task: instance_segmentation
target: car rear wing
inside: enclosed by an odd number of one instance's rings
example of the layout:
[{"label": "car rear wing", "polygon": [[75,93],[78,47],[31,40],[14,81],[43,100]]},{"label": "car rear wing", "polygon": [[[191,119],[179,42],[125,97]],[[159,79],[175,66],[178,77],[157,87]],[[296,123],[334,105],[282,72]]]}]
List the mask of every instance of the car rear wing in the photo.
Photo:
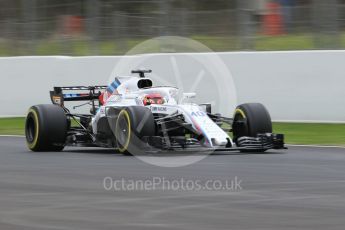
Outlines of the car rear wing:
[{"label": "car rear wing", "polygon": [[[69,86],[67,87],[54,87],[54,91],[50,91],[50,96],[52,103],[57,105],[64,106],[64,102],[67,101],[92,101],[94,104],[94,100],[98,100],[100,95],[101,95],[101,90],[105,90],[108,86]],[[68,91],[68,93],[67,93],[63,91]]]}]

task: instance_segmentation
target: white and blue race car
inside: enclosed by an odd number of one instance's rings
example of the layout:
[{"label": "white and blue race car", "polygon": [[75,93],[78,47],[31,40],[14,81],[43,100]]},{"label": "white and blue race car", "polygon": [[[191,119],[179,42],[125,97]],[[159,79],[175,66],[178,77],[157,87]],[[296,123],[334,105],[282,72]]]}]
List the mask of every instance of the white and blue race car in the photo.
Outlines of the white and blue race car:
[{"label": "white and blue race car", "polygon": [[[284,134],[272,134],[272,123],[269,113],[263,105],[258,103],[251,103],[239,105],[236,109],[232,118],[228,118],[212,113],[210,104],[195,104],[190,101],[196,95],[192,93],[184,93],[180,100],[178,88],[165,86],[153,87],[152,80],[144,75],[152,70],[135,70],[131,72],[140,76],[130,76],[116,77],[114,82],[107,86],[87,86],[55,87],[50,93],[53,104],[45,105],[35,105],[30,108],[26,119],[25,130],[27,145],[31,151],[61,151],[66,146],[79,146],[113,148],[125,154],[138,154],[150,152],[191,151],[207,150],[216,151],[229,151],[233,150],[262,152],[271,149],[284,149]],[[72,114],[64,103],[69,101],[86,101],[91,107],[89,114]]]}]

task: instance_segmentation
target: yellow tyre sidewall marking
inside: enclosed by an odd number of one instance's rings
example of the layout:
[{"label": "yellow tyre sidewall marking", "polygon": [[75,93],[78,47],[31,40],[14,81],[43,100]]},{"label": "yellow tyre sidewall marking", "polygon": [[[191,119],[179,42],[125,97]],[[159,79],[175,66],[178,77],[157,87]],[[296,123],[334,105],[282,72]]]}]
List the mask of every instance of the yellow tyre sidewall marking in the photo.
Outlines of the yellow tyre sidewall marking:
[{"label": "yellow tyre sidewall marking", "polygon": [[35,130],[34,139],[32,143],[27,142],[28,147],[31,149],[35,148],[37,144],[38,140],[39,132],[39,121],[37,111],[33,109],[30,109],[29,112],[29,114],[32,113],[34,118],[35,124]]},{"label": "yellow tyre sidewall marking", "polygon": [[235,110],[235,115],[238,114],[239,114],[244,118],[246,118],[246,116],[243,110],[238,108]]},{"label": "yellow tyre sidewall marking", "polygon": [[125,152],[128,148],[130,142],[131,134],[131,126],[129,114],[127,111],[128,110],[121,110],[121,112],[119,113],[116,125],[116,130],[118,126],[119,117],[123,115],[126,117],[128,125],[128,136],[126,141],[124,145],[123,146],[118,148],[119,151],[121,152]]}]

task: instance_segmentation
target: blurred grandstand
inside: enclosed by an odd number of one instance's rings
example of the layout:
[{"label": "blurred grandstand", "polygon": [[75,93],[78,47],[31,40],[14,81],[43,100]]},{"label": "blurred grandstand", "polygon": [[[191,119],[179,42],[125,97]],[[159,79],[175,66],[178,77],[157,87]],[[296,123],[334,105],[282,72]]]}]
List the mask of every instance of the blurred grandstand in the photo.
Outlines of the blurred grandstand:
[{"label": "blurred grandstand", "polygon": [[336,49],[341,49],[345,47],[345,0],[175,0],[0,0],[0,56],[35,55],[118,55],[123,54],[134,45],[149,38],[166,35],[190,37],[203,43],[215,51],[260,50]]}]

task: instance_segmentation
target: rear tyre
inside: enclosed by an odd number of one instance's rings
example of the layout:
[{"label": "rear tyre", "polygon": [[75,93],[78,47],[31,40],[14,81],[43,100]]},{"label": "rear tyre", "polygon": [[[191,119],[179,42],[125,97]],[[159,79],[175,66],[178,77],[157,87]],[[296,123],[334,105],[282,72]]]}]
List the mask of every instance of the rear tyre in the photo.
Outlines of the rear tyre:
[{"label": "rear tyre", "polygon": [[67,118],[64,111],[60,106],[47,104],[49,105],[37,105],[30,108],[26,118],[25,129],[26,142],[29,149],[33,151],[59,151],[63,150],[65,143],[67,134],[68,124]]},{"label": "rear tyre", "polygon": [[126,155],[131,155],[144,153],[144,148],[146,144],[142,138],[146,136],[149,137],[155,135],[156,131],[155,121],[152,112],[148,108],[140,106],[131,106],[123,109],[119,112],[116,122],[115,129],[115,136],[118,148],[120,152]]},{"label": "rear tyre", "polygon": [[[272,125],[271,118],[268,111],[262,104],[258,103],[247,103],[238,106],[235,111],[234,115],[234,119],[232,127],[233,131],[233,140],[237,143],[238,138],[245,136],[251,137],[255,137],[259,134],[272,133]],[[266,151],[264,150],[257,150],[260,151]]]}]

